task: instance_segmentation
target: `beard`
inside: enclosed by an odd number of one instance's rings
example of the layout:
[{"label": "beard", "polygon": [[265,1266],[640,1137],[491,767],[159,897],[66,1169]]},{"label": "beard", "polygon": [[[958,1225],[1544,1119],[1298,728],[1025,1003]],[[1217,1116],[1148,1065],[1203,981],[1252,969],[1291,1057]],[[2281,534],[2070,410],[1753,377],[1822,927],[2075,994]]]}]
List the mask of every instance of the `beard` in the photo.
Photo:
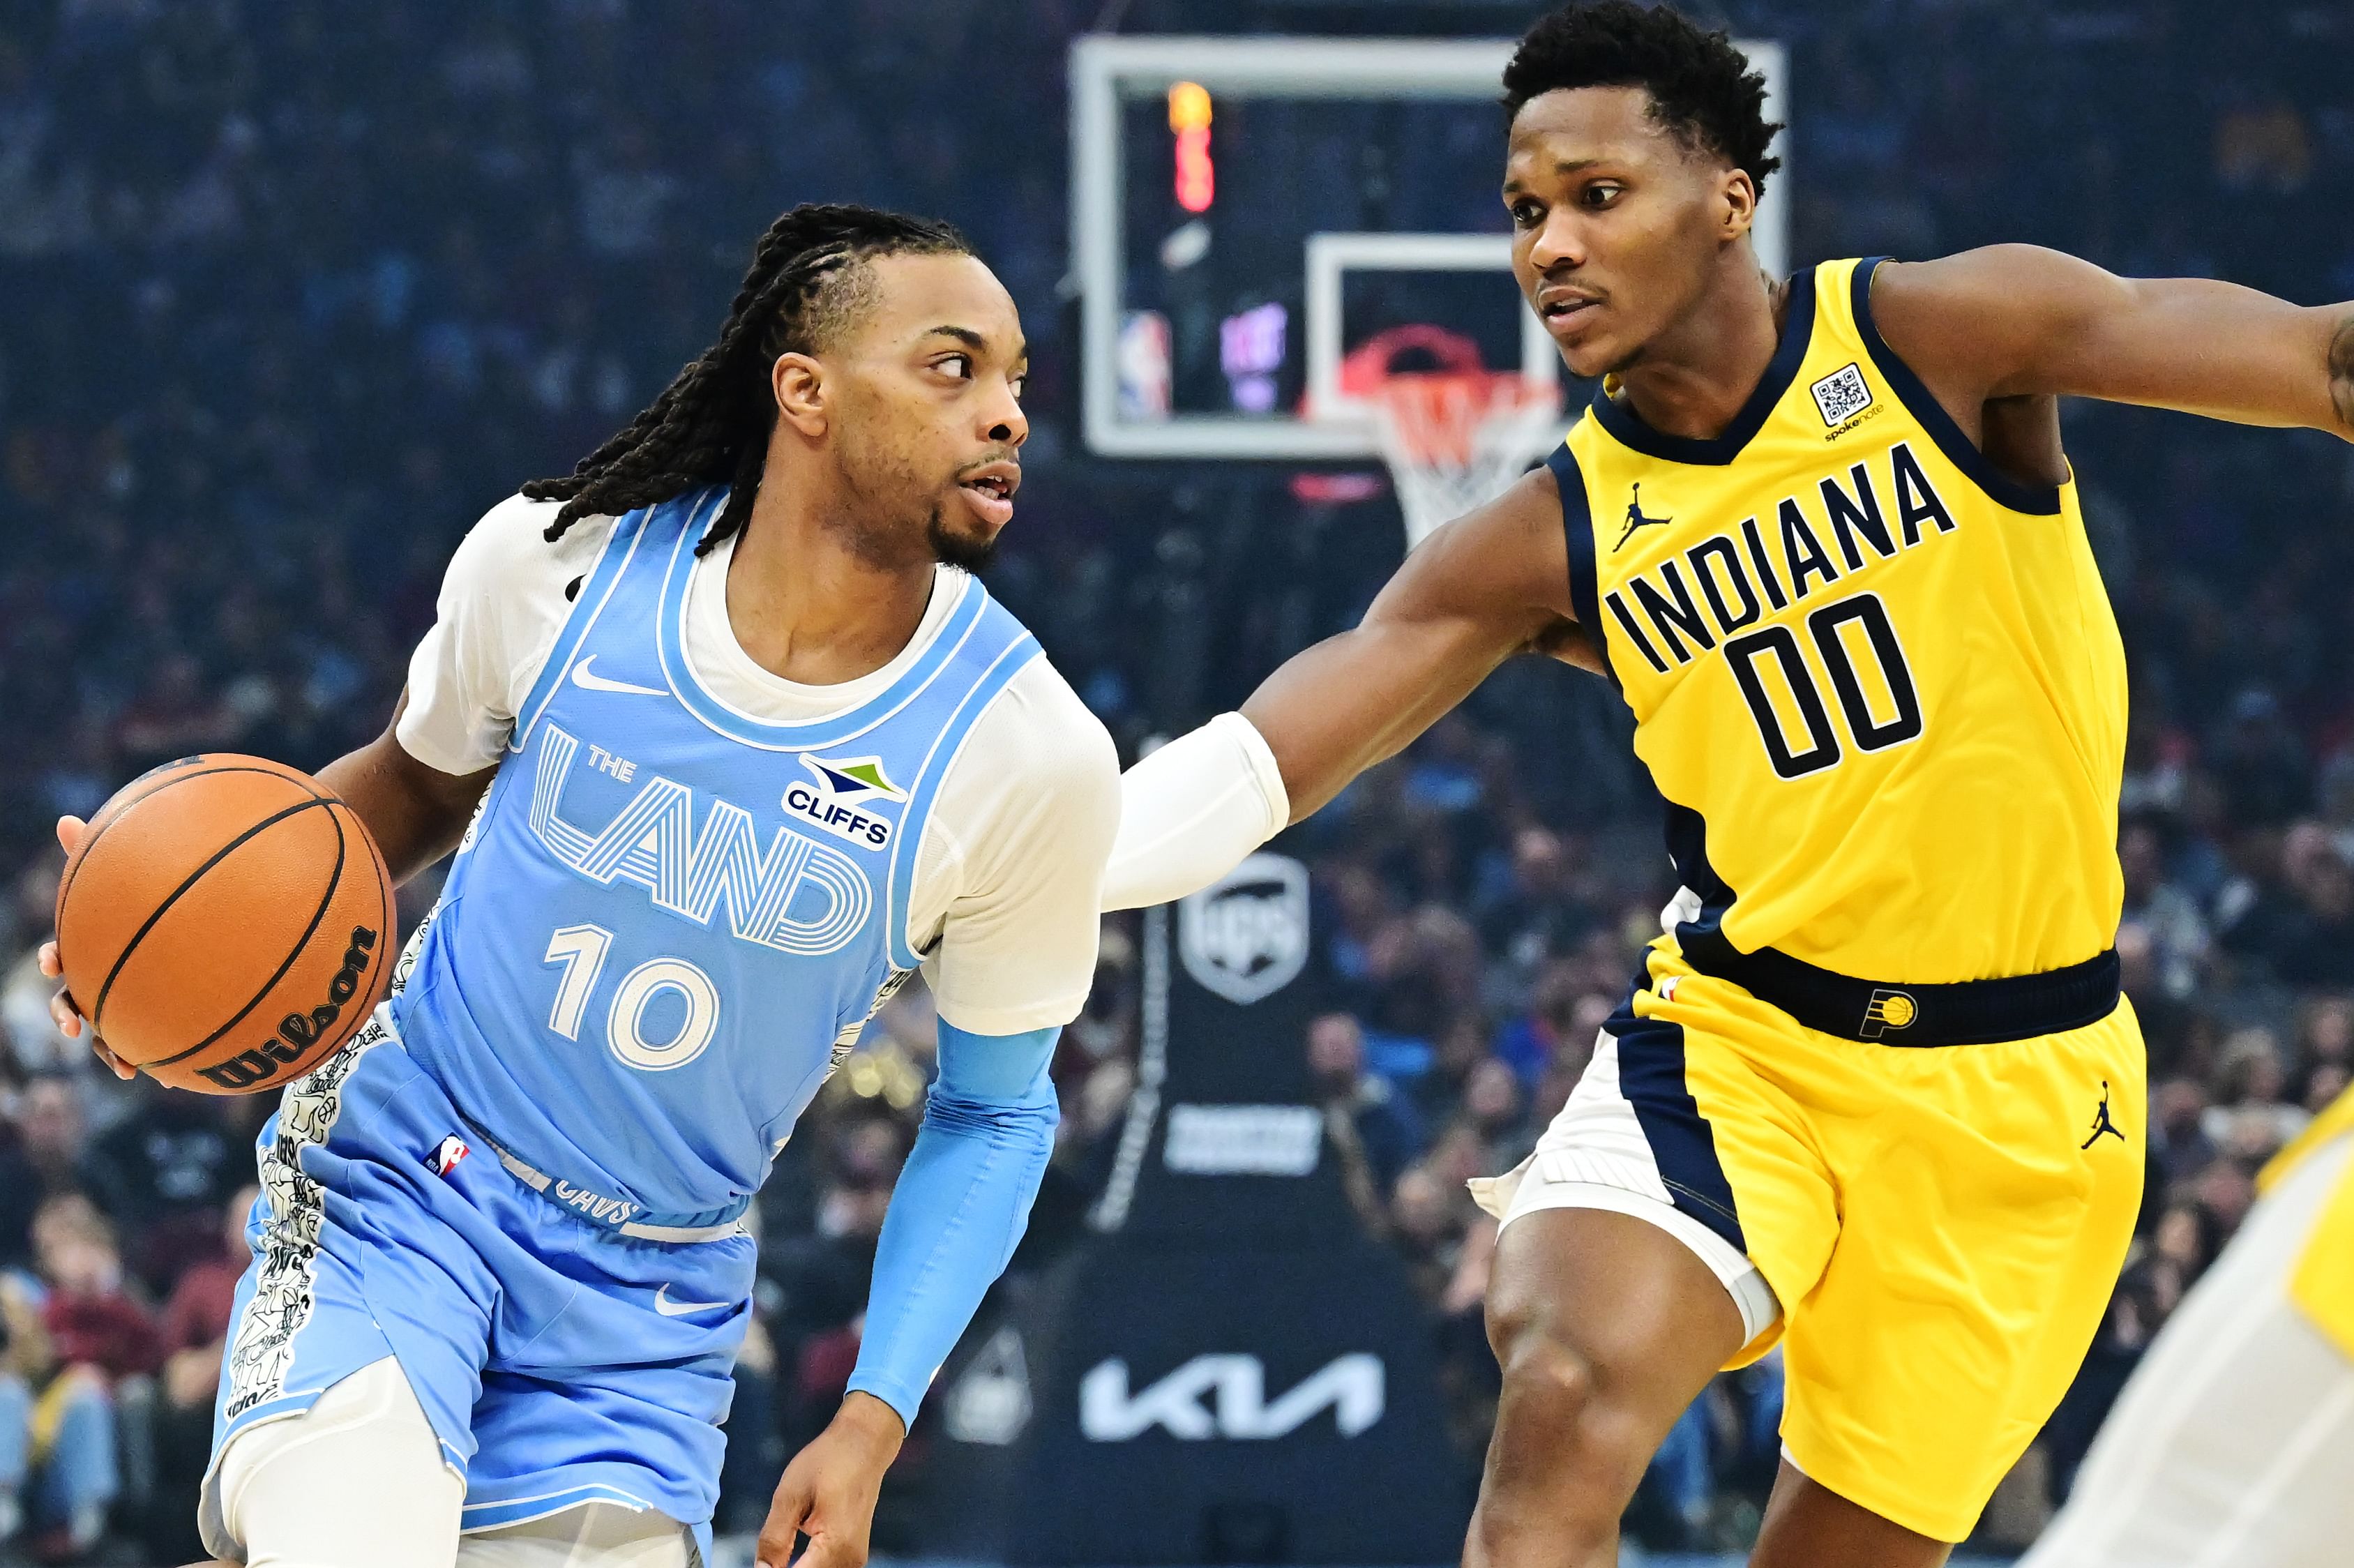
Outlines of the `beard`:
[{"label": "beard", "polygon": [[931,510],[926,530],[926,535],[936,561],[976,574],[986,568],[996,556],[1001,534],[982,538],[957,533],[949,527],[943,507],[936,502]]},{"label": "beard", "polygon": [[[917,464],[888,448],[855,439],[845,439],[838,459],[843,482],[854,505],[845,514],[829,517],[828,524],[843,533],[858,556],[879,567],[906,564],[919,547],[930,560],[978,573],[996,556],[997,536],[960,530],[951,524],[949,504],[935,490],[927,501],[910,503],[925,482]],[[978,528],[978,520],[969,520],[964,529]]]}]

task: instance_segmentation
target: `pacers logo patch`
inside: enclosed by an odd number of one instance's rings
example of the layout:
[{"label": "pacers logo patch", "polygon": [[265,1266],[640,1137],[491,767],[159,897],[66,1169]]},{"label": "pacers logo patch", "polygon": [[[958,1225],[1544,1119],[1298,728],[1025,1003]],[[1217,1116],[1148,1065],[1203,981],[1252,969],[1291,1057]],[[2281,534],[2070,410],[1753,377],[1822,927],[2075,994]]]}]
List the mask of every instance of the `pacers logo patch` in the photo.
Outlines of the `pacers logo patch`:
[{"label": "pacers logo patch", "polygon": [[1889,1030],[1902,1030],[1910,1026],[1918,1017],[1918,1004],[1911,995],[1902,991],[1882,988],[1873,990],[1860,1033],[1866,1038],[1876,1038]]}]

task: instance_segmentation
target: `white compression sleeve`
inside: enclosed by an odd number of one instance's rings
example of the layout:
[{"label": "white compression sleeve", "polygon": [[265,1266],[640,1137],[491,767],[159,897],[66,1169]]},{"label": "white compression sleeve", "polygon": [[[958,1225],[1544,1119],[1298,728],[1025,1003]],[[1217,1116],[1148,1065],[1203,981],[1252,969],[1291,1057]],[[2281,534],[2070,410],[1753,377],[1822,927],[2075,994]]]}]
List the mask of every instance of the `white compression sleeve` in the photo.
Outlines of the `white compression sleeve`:
[{"label": "white compression sleeve", "polygon": [[1122,775],[1122,818],[1107,870],[1102,904],[1107,910],[1142,906],[1181,898],[1214,882],[1288,823],[1290,803],[1275,758],[1260,733],[1240,713],[1226,713],[1144,758]]}]

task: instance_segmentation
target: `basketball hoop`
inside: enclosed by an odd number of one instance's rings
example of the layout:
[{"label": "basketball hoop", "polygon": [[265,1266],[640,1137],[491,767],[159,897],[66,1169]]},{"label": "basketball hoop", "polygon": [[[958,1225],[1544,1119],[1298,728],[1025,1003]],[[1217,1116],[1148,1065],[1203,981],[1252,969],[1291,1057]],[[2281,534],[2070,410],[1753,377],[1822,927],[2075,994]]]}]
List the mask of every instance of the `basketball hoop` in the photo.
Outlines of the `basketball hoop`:
[{"label": "basketball hoop", "polygon": [[1384,376],[1370,390],[1384,456],[1393,474],[1411,549],[1436,528],[1500,495],[1561,438],[1559,389],[1530,380],[1519,373],[1473,369],[1401,373]]},{"label": "basketball hoop", "polygon": [[[1560,438],[1561,395],[1555,383],[1532,379],[1520,371],[1485,370],[1475,341],[1436,325],[1412,324],[1382,332],[1346,356],[1339,368],[1339,393],[1369,408],[1396,492],[1411,549],[1436,528],[1499,495]],[[1437,363],[1435,369],[1399,372],[1389,368],[1399,355],[1415,351]]]}]

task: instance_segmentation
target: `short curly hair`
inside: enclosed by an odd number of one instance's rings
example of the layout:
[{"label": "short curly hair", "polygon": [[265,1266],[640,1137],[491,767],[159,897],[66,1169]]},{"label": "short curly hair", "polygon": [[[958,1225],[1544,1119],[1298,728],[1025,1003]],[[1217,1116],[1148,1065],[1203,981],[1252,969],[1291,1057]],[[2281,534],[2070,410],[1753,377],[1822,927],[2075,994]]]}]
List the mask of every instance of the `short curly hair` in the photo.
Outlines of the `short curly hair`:
[{"label": "short curly hair", "polygon": [[1633,0],[1597,0],[1564,6],[1539,20],[1523,37],[1503,75],[1503,106],[1510,118],[1533,98],[1553,90],[1603,86],[1636,86],[1649,93],[1652,118],[1691,152],[1711,154],[1744,172],[1761,195],[1767,176],[1782,165],[1766,149],[1782,125],[1764,119],[1765,80],[1723,30],[1707,31],[1669,6],[1635,4]]}]

